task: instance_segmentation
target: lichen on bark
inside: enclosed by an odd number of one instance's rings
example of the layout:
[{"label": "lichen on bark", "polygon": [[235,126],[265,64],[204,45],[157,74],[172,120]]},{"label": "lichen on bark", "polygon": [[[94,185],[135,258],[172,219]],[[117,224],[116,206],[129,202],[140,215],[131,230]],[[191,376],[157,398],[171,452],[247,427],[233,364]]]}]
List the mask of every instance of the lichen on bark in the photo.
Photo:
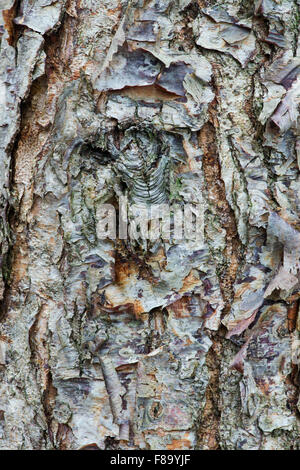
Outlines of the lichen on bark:
[{"label": "lichen on bark", "polygon": [[[234,449],[299,449],[299,302],[300,284],[299,159],[299,2],[294,0],[219,1],[164,0],[1,0],[0,13],[0,255],[1,264],[0,381],[0,449]],[[205,214],[202,241],[162,239],[147,244],[120,239],[102,239],[99,235],[99,213],[102,203],[116,206],[122,197],[133,203],[198,203]]]}]

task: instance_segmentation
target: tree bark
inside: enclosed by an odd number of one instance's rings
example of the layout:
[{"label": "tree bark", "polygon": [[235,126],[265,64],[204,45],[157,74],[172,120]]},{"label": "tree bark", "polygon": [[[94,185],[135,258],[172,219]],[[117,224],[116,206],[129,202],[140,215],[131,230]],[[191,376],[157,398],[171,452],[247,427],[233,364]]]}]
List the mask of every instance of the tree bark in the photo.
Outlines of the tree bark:
[{"label": "tree bark", "polygon": [[[0,6],[0,240],[1,244],[0,401],[0,449],[223,449],[299,449],[300,215],[298,112],[300,92],[299,0],[291,0],[209,0],[2,0]],[[203,240],[105,240],[99,236],[100,208],[106,202],[117,208],[121,197],[127,197],[129,203],[152,203],[200,204],[204,214]]]}]

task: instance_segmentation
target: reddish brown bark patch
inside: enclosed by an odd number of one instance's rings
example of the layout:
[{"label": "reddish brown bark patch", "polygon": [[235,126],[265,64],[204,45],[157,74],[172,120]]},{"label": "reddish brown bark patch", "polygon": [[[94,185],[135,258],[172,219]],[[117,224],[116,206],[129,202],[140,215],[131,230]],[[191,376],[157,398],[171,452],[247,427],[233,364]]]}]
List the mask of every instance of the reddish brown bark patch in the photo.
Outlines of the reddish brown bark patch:
[{"label": "reddish brown bark patch", "polygon": [[[235,281],[237,272],[241,259],[240,243],[237,232],[237,228],[234,213],[229,204],[226,197],[225,185],[221,176],[221,171],[216,140],[217,139],[215,127],[211,122],[207,122],[202,128],[199,133],[199,143],[203,152],[203,169],[206,182],[208,197],[214,211],[218,217],[222,226],[226,232],[226,247],[224,253],[227,262],[227,266],[220,275],[220,284],[225,303],[224,315],[228,312],[233,294],[233,285]],[[211,120],[215,122],[213,107],[211,109]]]}]

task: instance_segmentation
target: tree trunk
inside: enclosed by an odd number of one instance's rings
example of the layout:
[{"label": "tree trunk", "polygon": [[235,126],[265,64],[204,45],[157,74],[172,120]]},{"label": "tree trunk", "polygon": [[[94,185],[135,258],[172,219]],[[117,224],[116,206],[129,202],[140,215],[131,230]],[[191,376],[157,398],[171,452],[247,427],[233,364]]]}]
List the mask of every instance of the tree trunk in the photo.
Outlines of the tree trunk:
[{"label": "tree trunk", "polygon": [[[0,41],[0,240],[1,244],[0,401],[0,449],[299,449],[299,380],[300,208],[299,193],[300,142],[296,140],[300,87],[299,0],[207,0],[1,0]],[[166,238],[155,240],[100,236],[102,204],[111,204],[120,218],[119,202],[126,197],[129,204],[198,204],[205,216],[201,240]]]}]

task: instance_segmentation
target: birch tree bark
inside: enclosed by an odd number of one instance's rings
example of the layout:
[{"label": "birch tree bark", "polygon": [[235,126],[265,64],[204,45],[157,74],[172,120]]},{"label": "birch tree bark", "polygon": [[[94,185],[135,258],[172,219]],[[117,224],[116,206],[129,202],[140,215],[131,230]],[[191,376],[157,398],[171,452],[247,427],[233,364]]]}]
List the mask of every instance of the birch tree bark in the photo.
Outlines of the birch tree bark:
[{"label": "birch tree bark", "polygon": [[[299,190],[300,146],[297,127],[300,90],[299,0],[196,0],[0,0],[0,240],[1,244],[0,401],[0,449],[253,449],[299,449],[299,375],[300,211]],[[108,203],[116,207],[123,196],[131,203],[200,203],[204,214],[204,237],[200,241],[101,239],[98,230],[101,204]]]}]

